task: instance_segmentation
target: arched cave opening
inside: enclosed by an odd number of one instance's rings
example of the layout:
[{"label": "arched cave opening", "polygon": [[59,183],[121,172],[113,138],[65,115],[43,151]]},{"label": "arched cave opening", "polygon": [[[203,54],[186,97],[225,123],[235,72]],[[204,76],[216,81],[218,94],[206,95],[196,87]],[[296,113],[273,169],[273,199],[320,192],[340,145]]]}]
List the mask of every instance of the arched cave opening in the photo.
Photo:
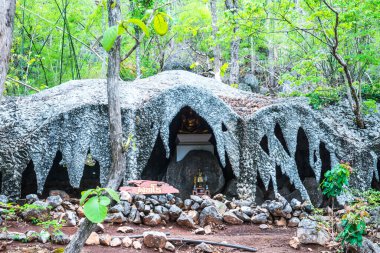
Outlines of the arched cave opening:
[{"label": "arched cave opening", "polygon": [[295,157],[298,173],[301,180],[310,198],[311,203],[315,206],[319,207],[322,204],[323,198],[319,185],[319,183],[316,179],[315,173],[314,172],[310,165],[310,157],[309,142],[307,136],[305,132],[302,128],[299,128],[297,135],[297,144]]},{"label": "arched cave opening", "polygon": [[143,179],[165,181],[179,189],[181,197],[186,197],[192,194],[194,183],[194,178],[201,174],[204,186],[213,194],[220,192],[226,189],[226,182],[231,181],[234,177],[231,165],[226,155],[226,168],[222,166],[217,152],[215,137],[211,128],[207,122],[188,106],[186,106],[179,111],[170,124],[169,129],[169,146],[171,151],[169,159],[166,159],[164,146],[160,136],[157,137],[153,150],[143,171],[141,177]]},{"label": "arched cave opening", "polygon": [[34,165],[32,159],[28,164],[26,168],[23,172],[22,174],[21,187],[21,198],[25,198],[27,194],[37,194],[38,189],[37,185],[37,181],[36,174],[34,169]]},{"label": "arched cave opening", "polygon": [[44,197],[49,196],[49,192],[52,190],[62,190],[69,194],[73,196],[77,196],[77,191],[71,186],[69,178],[68,173],[67,167],[62,164],[61,165],[62,157],[62,153],[58,150],[54,159],[53,164],[46,179],[44,186],[44,189],[42,194]]},{"label": "arched cave opening", "polygon": [[[158,135],[152,152],[146,166],[145,167],[142,173],[141,178],[145,180],[151,180],[162,181],[164,176],[165,176],[167,168],[169,164],[170,159],[166,159],[166,153],[163,142],[160,135]],[[173,147],[170,148],[173,149]]]},{"label": "arched cave opening", "polygon": [[274,199],[274,189],[272,180],[271,178],[268,187],[268,189],[266,189],[263,181],[259,173],[257,175],[256,189],[256,193],[255,200],[256,205],[260,205],[266,200],[270,200]]},{"label": "arched cave opening", "polygon": [[380,157],[377,161],[376,167],[378,175],[379,175],[379,180],[376,179],[375,173],[374,173],[371,184],[371,188],[375,189],[380,191]]},{"label": "arched cave opening", "polygon": [[307,178],[314,178],[315,180],[315,174],[310,165],[310,163],[309,156],[310,158],[309,142],[307,136],[305,132],[302,128],[299,128],[297,135],[297,143],[295,157],[298,173],[301,179],[301,181],[303,181]]},{"label": "arched cave opening", "polygon": [[278,165],[276,165],[276,179],[278,192],[289,201],[293,198],[301,199],[300,197],[300,193],[294,186],[291,182],[289,177],[284,173],[282,173],[281,167]]},{"label": "arched cave opening", "polygon": [[264,135],[261,140],[260,143],[260,145],[263,150],[268,156],[270,155],[269,148],[268,138],[267,135]]},{"label": "arched cave opening", "polygon": [[327,150],[326,145],[324,142],[320,142],[319,146],[319,150],[321,162],[322,163],[321,168],[320,183],[322,182],[324,178],[324,174],[329,170],[331,169],[331,161],[330,152]]},{"label": "arched cave opening", "polygon": [[99,162],[94,159],[93,159],[91,155],[88,155],[85,163],[82,177],[80,182],[79,193],[85,190],[90,189],[94,189],[99,186],[101,185],[100,182],[100,167]]},{"label": "arched cave opening", "polygon": [[276,123],[274,131],[275,135],[282,145],[287,154],[290,156],[290,152],[289,150],[285,139],[281,128],[279,124],[277,123]]}]

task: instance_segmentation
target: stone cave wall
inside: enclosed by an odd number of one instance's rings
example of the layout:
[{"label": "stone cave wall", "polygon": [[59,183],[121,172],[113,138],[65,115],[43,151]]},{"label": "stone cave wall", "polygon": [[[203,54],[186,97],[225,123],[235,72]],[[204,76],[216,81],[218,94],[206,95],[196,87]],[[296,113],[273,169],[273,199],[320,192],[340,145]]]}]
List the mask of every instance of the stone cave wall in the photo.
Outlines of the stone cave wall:
[{"label": "stone cave wall", "polygon": [[[299,196],[308,201],[327,169],[336,164],[342,159],[352,162],[357,171],[351,181],[352,185],[363,190],[379,181],[378,157],[380,153],[380,118],[378,114],[368,119],[368,129],[357,131],[347,115],[347,109],[340,104],[329,111],[313,111],[304,99],[284,99],[262,98],[237,90],[213,80],[183,71],[168,71],[153,77],[121,85],[121,97],[123,132],[125,139],[131,133],[134,137],[135,147],[128,150],[125,154],[127,169],[123,182],[133,179],[152,176],[144,174],[144,168],[155,165],[151,158],[153,150],[160,150],[157,155],[163,162],[157,166],[164,167],[173,152],[171,142],[171,124],[183,107],[190,107],[208,123],[215,138],[216,153],[222,167],[230,166],[236,181],[237,191],[240,197],[254,199],[257,195],[269,190],[274,193],[284,191],[291,196]],[[105,182],[110,164],[105,80],[80,80],[67,83],[31,96],[19,98],[7,98],[0,102],[0,172],[2,176],[2,193],[18,198],[22,192],[23,174],[32,160],[35,176],[37,193],[43,193],[45,184],[58,150],[62,155],[61,163],[67,167],[67,174],[70,185],[75,189],[80,189],[84,168],[84,162],[89,151],[97,162],[100,184]],[[264,100],[268,102],[249,111],[253,104]],[[244,106],[236,105],[232,101],[247,101]],[[309,178],[306,188],[305,178]]]}]

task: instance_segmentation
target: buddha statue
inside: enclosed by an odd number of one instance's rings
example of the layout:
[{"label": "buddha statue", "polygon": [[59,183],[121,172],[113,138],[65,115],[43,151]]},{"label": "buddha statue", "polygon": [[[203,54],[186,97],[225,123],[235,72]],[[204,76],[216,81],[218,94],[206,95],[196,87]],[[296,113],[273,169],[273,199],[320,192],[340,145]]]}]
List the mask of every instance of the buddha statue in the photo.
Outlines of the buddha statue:
[{"label": "buddha statue", "polygon": [[194,133],[208,133],[208,132],[207,128],[203,127],[200,118],[191,108],[187,108],[181,116],[181,129],[180,127],[179,133],[189,134]]}]

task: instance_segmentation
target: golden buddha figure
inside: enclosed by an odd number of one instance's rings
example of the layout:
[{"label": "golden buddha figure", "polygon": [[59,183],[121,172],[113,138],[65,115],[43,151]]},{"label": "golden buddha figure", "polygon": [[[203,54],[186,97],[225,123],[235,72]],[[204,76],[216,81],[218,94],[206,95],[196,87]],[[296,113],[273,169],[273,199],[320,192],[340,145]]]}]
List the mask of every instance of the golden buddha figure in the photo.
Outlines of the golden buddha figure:
[{"label": "golden buddha figure", "polygon": [[208,133],[208,130],[202,126],[200,118],[191,108],[186,108],[181,116],[181,127],[179,131],[181,133],[189,134],[192,133]]}]

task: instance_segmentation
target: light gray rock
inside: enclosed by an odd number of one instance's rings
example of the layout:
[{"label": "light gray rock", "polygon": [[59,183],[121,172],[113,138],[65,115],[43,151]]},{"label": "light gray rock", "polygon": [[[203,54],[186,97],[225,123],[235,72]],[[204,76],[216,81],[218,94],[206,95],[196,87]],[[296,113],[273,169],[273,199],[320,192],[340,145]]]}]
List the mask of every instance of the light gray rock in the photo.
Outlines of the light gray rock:
[{"label": "light gray rock", "polygon": [[104,221],[106,223],[118,223],[118,224],[122,223],[126,221],[126,219],[123,214],[119,212],[120,213],[112,213],[108,214]]},{"label": "light gray rock", "polygon": [[254,224],[264,224],[268,222],[268,216],[264,213],[260,213],[251,217],[253,218],[251,219]]},{"label": "light gray rock", "polygon": [[27,203],[31,204],[34,203],[34,202],[39,200],[38,196],[35,194],[27,194],[29,195],[25,195],[27,196],[25,197],[27,201]]},{"label": "light gray rock", "polygon": [[70,237],[67,235],[61,232],[62,233],[55,233],[51,235],[51,239],[52,243],[61,245],[65,245],[69,243],[70,241]]},{"label": "light gray rock", "polygon": [[0,195],[0,203],[2,203],[7,204],[8,202],[8,197],[4,195]]},{"label": "light gray rock", "polygon": [[199,222],[201,226],[204,226],[210,224],[222,224],[223,217],[222,216],[214,206],[210,206],[205,208],[204,208],[200,214]]},{"label": "light gray rock", "polygon": [[58,195],[54,196],[51,196],[47,197],[46,201],[47,205],[52,207],[55,208],[61,205],[63,201],[61,197]]},{"label": "light gray rock", "polygon": [[148,226],[152,226],[153,227],[158,225],[161,224],[161,218],[159,214],[151,213],[150,214],[144,217],[143,219],[143,223]]},{"label": "light gray rock", "polygon": [[359,252],[362,253],[380,253],[380,249],[379,245],[364,237],[363,240],[362,245],[363,246],[359,248]]},{"label": "light gray rock", "polygon": [[239,225],[243,223],[243,220],[242,220],[237,217],[233,211],[228,211],[223,214],[223,219],[226,223],[235,225]]},{"label": "light gray rock", "polygon": [[182,213],[182,209],[175,205],[172,205],[169,210],[170,219],[173,221],[176,221],[181,214]]},{"label": "light gray rock", "polygon": [[288,222],[288,226],[291,227],[297,227],[299,225],[300,221],[297,217],[292,217]]},{"label": "light gray rock", "polygon": [[213,253],[214,251],[213,247],[210,245],[203,242],[194,247],[195,251],[195,252],[200,253]]},{"label": "light gray rock", "polygon": [[40,242],[44,244],[48,242],[50,239],[50,233],[44,230],[40,231],[40,232],[38,236],[38,242]]},{"label": "light gray rock", "polygon": [[330,240],[330,236],[328,232],[322,227],[318,226],[317,222],[305,218],[299,223],[297,231],[297,238],[298,236],[300,242],[304,244],[318,244],[323,246]]},{"label": "light gray rock", "polygon": [[176,222],[177,222],[178,225],[189,228],[196,228],[195,223],[192,217],[188,215],[183,212],[179,217]]},{"label": "light gray rock", "polygon": [[143,233],[143,241],[145,246],[149,248],[164,248],[167,241],[167,238],[165,234],[161,232],[151,231],[147,231]]}]

